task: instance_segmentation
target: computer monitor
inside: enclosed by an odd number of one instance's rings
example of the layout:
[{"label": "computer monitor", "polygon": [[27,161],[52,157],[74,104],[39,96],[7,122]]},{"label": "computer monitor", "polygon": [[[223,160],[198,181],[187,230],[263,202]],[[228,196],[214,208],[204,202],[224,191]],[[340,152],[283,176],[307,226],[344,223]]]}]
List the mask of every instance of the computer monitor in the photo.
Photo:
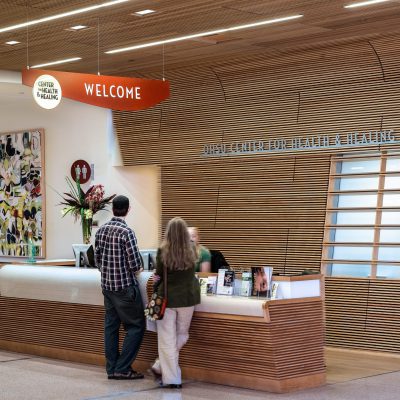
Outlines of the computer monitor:
[{"label": "computer monitor", "polygon": [[155,267],[157,249],[141,249],[140,252],[143,262],[143,266],[144,270],[153,270]]},{"label": "computer monitor", "polygon": [[210,250],[211,256],[211,272],[216,273],[218,273],[218,270],[222,268],[230,269],[229,263],[226,260],[221,251],[215,250]]},{"label": "computer monitor", "polygon": [[80,244],[73,244],[72,247],[74,252],[75,258],[75,267],[79,268],[82,267],[91,268],[95,268],[94,254],[94,250],[92,245]]}]

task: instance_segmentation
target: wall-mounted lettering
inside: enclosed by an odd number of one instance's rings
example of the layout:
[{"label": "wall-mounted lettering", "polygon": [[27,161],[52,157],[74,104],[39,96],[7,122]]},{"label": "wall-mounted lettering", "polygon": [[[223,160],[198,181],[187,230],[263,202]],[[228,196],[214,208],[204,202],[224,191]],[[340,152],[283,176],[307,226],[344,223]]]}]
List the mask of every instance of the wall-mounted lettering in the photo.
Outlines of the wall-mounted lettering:
[{"label": "wall-mounted lettering", "polygon": [[283,138],[264,140],[255,140],[227,143],[217,143],[204,145],[202,156],[207,157],[235,156],[262,153],[309,150],[314,150],[330,148],[347,147],[388,144],[400,144],[400,140],[395,135],[393,129],[388,130],[361,132],[355,132],[346,134],[326,135],[319,135],[307,137],[295,137],[287,139]]}]

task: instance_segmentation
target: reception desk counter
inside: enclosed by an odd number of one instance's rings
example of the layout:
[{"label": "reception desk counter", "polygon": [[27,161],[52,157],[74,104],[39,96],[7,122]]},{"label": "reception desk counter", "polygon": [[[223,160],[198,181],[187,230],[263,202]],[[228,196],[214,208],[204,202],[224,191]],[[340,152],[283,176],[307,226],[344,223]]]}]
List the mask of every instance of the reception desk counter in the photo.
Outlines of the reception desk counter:
[{"label": "reception desk counter", "polygon": [[[264,299],[236,297],[202,295],[202,304],[197,305],[191,327],[189,343],[181,350],[180,363],[185,378],[281,393],[290,391],[323,385],[325,381],[323,303],[320,294],[320,275],[306,277],[281,277],[285,289],[280,297],[287,297],[293,292],[294,297],[268,301]],[[103,347],[103,299],[100,287],[100,274],[97,270],[55,266],[5,265],[0,268],[0,348],[10,350],[69,360],[99,364],[104,364]],[[157,334],[147,330],[135,367],[145,371],[157,355]],[[143,272],[139,278],[142,293],[145,298],[151,272]]]}]

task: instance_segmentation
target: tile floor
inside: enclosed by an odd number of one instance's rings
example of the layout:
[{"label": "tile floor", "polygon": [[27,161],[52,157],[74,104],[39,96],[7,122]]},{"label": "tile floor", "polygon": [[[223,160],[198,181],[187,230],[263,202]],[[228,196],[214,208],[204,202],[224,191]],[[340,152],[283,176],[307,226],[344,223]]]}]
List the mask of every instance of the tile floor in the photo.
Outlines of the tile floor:
[{"label": "tile floor", "polygon": [[168,390],[158,388],[150,376],[140,381],[108,381],[101,367],[54,360],[39,357],[8,352],[0,350],[0,400],[175,400],[192,400],[196,399],[205,400],[245,400],[249,399],[296,400],[400,400],[399,384],[400,378],[400,371],[383,373],[373,376],[328,384],[324,387],[287,394],[275,394],[191,381],[185,382],[183,390]]}]

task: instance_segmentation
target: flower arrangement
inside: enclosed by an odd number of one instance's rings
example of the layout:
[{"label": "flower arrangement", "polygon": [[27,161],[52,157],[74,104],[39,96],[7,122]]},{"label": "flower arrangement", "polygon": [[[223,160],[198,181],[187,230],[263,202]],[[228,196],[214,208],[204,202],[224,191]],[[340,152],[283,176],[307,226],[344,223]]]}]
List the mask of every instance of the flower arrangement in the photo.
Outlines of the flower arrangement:
[{"label": "flower arrangement", "polygon": [[76,221],[80,219],[82,226],[83,242],[89,245],[91,236],[93,217],[98,211],[105,209],[107,205],[111,203],[112,199],[116,196],[115,194],[107,197],[105,197],[105,193],[103,185],[100,184],[91,186],[86,192],[82,190],[79,181],[73,182],[70,178],[66,177],[66,180],[70,190],[69,192],[65,192],[60,205],[66,206],[62,210],[62,216],[69,214],[73,215]]}]

